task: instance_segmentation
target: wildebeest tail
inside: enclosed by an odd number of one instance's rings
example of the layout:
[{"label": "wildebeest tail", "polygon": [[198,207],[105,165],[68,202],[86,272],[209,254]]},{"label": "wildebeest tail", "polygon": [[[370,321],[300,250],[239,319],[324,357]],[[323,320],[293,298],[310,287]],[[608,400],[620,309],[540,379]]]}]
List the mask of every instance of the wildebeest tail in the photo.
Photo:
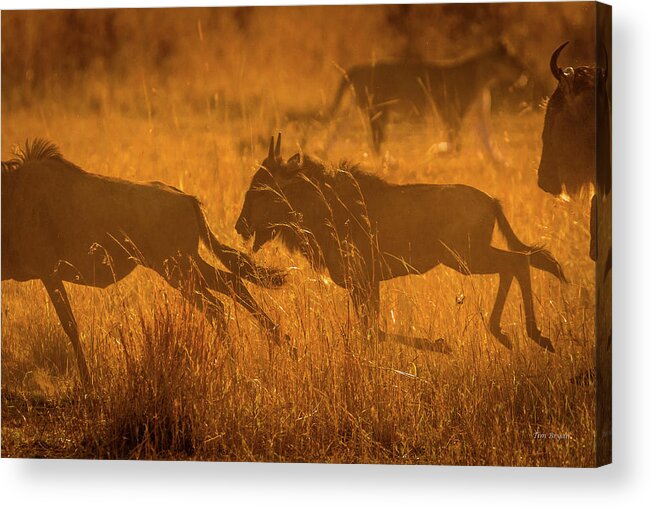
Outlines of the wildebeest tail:
[{"label": "wildebeest tail", "polygon": [[198,200],[194,200],[195,205],[195,209],[199,223],[201,239],[214,255],[233,273],[260,286],[267,287],[280,287],[286,282],[286,274],[284,270],[259,266],[245,253],[224,244],[219,241],[210,228]]},{"label": "wildebeest tail", "polygon": [[510,249],[517,252],[527,253],[530,257],[530,262],[533,267],[546,271],[555,276],[566,284],[567,280],[560,264],[549,251],[539,246],[532,246],[524,244],[515,234],[503,211],[501,204],[497,200],[493,200],[495,207],[494,211],[498,226],[505,238]]}]

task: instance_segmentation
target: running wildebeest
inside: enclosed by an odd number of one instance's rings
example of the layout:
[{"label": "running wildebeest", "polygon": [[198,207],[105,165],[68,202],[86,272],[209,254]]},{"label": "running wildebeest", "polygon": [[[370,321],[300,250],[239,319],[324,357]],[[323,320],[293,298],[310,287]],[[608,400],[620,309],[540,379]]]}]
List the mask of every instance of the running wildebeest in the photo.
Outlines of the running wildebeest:
[{"label": "running wildebeest", "polygon": [[[490,332],[509,349],[512,343],[500,328],[501,315],[513,278],[517,278],[522,294],[528,336],[543,348],[554,351],[551,341],[542,335],[536,324],[530,277],[530,265],[548,272],[565,282],[561,266],[548,251],[523,244],[512,230],[497,200],[471,186],[422,184],[394,185],[345,162],[333,168],[299,152],[286,161],[280,155],[280,133],[276,145],[272,136],[268,154],[253,178],[236,225],[237,232],[246,240],[254,237],[253,250],[257,251],[272,238],[279,237],[289,249],[302,253],[316,270],[327,270],[334,283],[348,290],[356,310],[367,330],[377,327],[381,281],[404,275],[425,273],[441,263],[464,274],[500,274],[499,288],[489,322]],[[494,226],[496,221],[511,250],[502,250],[491,245]]]},{"label": "running wildebeest", "polygon": [[[230,296],[248,310],[277,342],[279,330],[254,300],[237,275],[264,286],[279,286],[285,281],[283,271],[257,267],[246,255],[219,242],[210,229],[197,198],[160,182],[136,183],[89,173],[64,159],[55,145],[37,138],[18,151],[17,158],[2,164],[2,253],[1,278],[22,281],[38,279],[44,284],[64,329],[71,340],[82,379],[87,382],[90,378],[80,341],[78,329],[63,282],[104,288],[127,276],[138,264],[156,271],[209,317],[218,326],[223,325],[223,305],[209,290],[216,291]],[[213,268],[198,255],[200,241],[233,272],[228,272]]]},{"label": "running wildebeest", "polygon": [[385,138],[385,130],[392,111],[421,116],[431,114],[435,108],[448,131],[448,141],[452,149],[459,149],[458,135],[465,117],[473,105],[481,101],[480,124],[482,139],[491,156],[493,156],[488,133],[488,118],[490,107],[490,89],[498,84],[512,84],[522,75],[524,68],[520,61],[512,55],[502,43],[475,55],[447,62],[395,61],[385,61],[354,66],[345,72],[326,118],[332,118],[338,109],[346,91],[350,90],[360,108],[367,114],[371,129],[373,147],[378,153]]},{"label": "running wildebeest", "polygon": [[[597,208],[600,200],[604,200],[611,191],[611,151],[610,102],[607,88],[608,72],[608,56],[603,51],[603,66],[592,67],[586,66],[559,68],[557,61],[561,52],[569,42],[565,42],[554,51],[550,60],[550,70],[559,83],[547,104],[542,136],[543,146],[538,172],[538,184],[541,189],[556,196],[560,195],[564,188],[570,196],[575,196],[585,187],[592,185],[597,194],[592,198],[590,230],[591,234],[590,255],[596,262],[598,253]],[[604,276],[610,268],[611,255],[610,250],[606,258]]]}]

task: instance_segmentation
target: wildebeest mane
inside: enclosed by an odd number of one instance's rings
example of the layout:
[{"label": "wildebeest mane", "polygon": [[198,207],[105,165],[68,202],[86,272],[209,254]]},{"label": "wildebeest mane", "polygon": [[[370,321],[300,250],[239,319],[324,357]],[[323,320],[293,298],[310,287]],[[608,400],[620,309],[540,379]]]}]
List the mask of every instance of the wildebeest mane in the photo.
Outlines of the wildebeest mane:
[{"label": "wildebeest mane", "polygon": [[7,162],[3,162],[3,171],[6,164],[14,169],[18,169],[23,166],[31,162],[50,160],[60,162],[62,166],[79,172],[86,173],[84,169],[64,158],[58,146],[52,142],[38,137],[30,141],[28,138],[25,142],[24,146],[16,146],[14,149],[14,158]]},{"label": "wildebeest mane", "polygon": [[378,175],[369,172],[363,169],[358,164],[353,164],[345,160],[338,165],[339,170],[349,172],[358,182],[362,182],[373,185],[380,186],[386,186],[390,184]]},{"label": "wildebeest mane", "polygon": [[62,160],[63,157],[57,145],[42,138],[36,138],[32,141],[26,139],[24,147],[17,147],[15,150],[15,160],[22,165],[28,162],[32,161],[48,159],[53,159]]},{"label": "wildebeest mane", "polygon": [[2,161],[2,173],[3,175],[12,173],[13,172],[17,169],[20,163],[17,159],[12,159],[7,161]]},{"label": "wildebeest mane", "polygon": [[305,177],[313,181],[323,181],[335,178],[338,172],[350,173],[357,182],[379,186],[387,186],[389,183],[377,175],[362,169],[360,165],[344,159],[335,164],[330,164],[316,158],[306,156],[302,167],[301,172]]}]

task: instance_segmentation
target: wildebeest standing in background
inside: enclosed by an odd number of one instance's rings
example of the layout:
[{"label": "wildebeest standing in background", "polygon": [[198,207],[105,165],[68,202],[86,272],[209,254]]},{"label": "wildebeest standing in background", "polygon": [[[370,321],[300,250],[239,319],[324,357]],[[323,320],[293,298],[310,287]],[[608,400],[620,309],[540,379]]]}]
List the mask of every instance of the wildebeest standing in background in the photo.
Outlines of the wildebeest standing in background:
[{"label": "wildebeest standing in background", "polygon": [[512,84],[522,75],[524,68],[520,61],[509,52],[503,43],[472,56],[446,62],[399,61],[383,61],[353,66],[345,72],[327,116],[331,119],[336,112],[346,91],[351,90],[358,106],[367,114],[371,129],[373,147],[378,153],[385,138],[385,131],[392,111],[408,114],[426,115],[436,110],[448,131],[448,141],[452,150],[459,149],[458,136],[464,119],[473,105],[482,102],[480,110],[480,127],[483,142],[491,157],[496,157],[492,150],[488,126],[490,110],[490,89],[497,84]]},{"label": "wildebeest standing in background", "polygon": [[[272,138],[268,154],[251,182],[235,229],[246,239],[254,238],[253,251],[257,250],[276,235],[292,250],[300,251],[317,270],[327,269],[333,282],[348,290],[358,314],[368,329],[377,326],[380,299],[379,290],[381,281],[404,275],[425,273],[441,263],[464,274],[500,274],[499,288],[489,322],[490,331],[504,345],[511,348],[511,341],[501,330],[500,320],[508,292],[514,277],[518,281],[522,294],[528,336],[543,348],[554,351],[551,341],[542,335],[536,324],[530,276],[530,265],[548,272],[565,282],[561,266],[548,251],[526,245],[517,238],[496,199],[471,186],[426,184],[394,185],[346,163],[329,169],[324,163],[298,153],[285,161],[280,157],[280,134],[276,146]],[[507,240],[510,250],[499,249],[491,245],[495,222]]]},{"label": "wildebeest standing in background", "polygon": [[[161,182],[137,183],[88,173],[62,157],[56,146],[38,138],[20,150],[16,159],[2,164],[2,278],[20,281],[39,279],[43,282],[65,331],[71,340],[83,381],[90,378],[80,341],[78,329],[63,282],[104,288],[125,277],[139,264],[155,270],[209,316],[216,325],[223,325],[223,305],[209,290],[229,295],[255,316],[259,323],[278,341],[278,328],[257,304],[237,275],[262,285],[281,285],[284,279],[280,271],[257,267],[246,255],[219,242],[209,228],[197,199]],[[214,268],[199,256],[197,249],[201,240],[233,273]]]},{"label": "wildebeest standing in background", "polygon": [[559,55],[568,42],[561,45],[552,53],[549,66],[558,84],[547,105],[542,139],[543,149],[538,174],[538,184],[543,190],[557,196],[565,189],[571,195],[577,195],[583,187],[592,186],[596,191],[591,203],[590,222],[590,256],[596,263],[596,367],[574,378],[582,383],[587,379],[596,378],[597,394],[597,437],[601,443],[597,448],[597,463],[609,463],[612,450],[610,436],[612,419],[611,406],[612,323],[611,300],[612,290],[608,276],[611,272],[612,258],[610,205],[612,180],[611,137],[611,110],[608,71],[610,67],[606,45],[610,48],[610,7],[599,5],[597,12],[597,36],[602,40],[596,56],[598,65],[560,68],[557,63]]},{"label": "wildebeest standing in background", "polygon": [[[538,184],[541,189],[556,196],[560,195],[564,188],[570,196],[575,196],[585,187],[592,185],[597,191],[592,199],[590,232],[591,236],[590,257],[596,261],[598,252],[597,210],[599,201],[605,199],[611,191],[611,152],[610,101],[607,89],[608,69],[607,56],[603,67],[580,66],[561,69],[556,62],[567,41],[554,51],[550,60],[550,70],[559,83],[547,104],[542,136],[543,146],[538,172]],[[610,268],[611,251],[608,251],[604,268],[604,276]]]}]

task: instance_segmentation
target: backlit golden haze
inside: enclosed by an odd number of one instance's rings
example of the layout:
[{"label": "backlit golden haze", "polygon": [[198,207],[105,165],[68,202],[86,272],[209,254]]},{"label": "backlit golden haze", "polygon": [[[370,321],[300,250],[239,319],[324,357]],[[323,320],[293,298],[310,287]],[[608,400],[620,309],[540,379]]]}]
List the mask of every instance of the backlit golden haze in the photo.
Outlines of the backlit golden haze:
[{"label": "backlit golden haze", "polygon": [[[257,300],[291,338],[297,354],[287,346],[273,347],[245,310],[222,298],[228,309],[228,338],[223,338],[154,273],[140,269],[120,283],[103,290],[67,285],[95,386],[90,394],[80,386],[72,350],[40,282],[2,282],[2,456],[228,460],[594,466],[594,385],[571,381],[594,366],[594,265],[589,258],[588,197],[564,204],[539,189],[536,181],[544,114],[537,101],[554,89],[547,65],[551,51],[564,39],[578,40],[566,58],[590,64],[594,17],[589,5],[515,5],[423,6],[404,12],[395,6],[24,12],[2,12],[2,159],[11,158],[11,145],[39,135],[58,144],[65,157],[89,171],[134,180],[160,180],[200,197],[214,233],[226,243],[246,249],[233,228],[253,173],[264,156],[269,136],[281,129],[287,156],[298,145],[334,162],[345,157],[393,182],[467,183],[498,197],[518,237],[529,244],[544,243],[562,265],[570,283],[564,286],[546,273],[531,271],[539,326],[555,345],[556,354],[547,353],[526,337],[518,288],[511,290],[502,321],[515,346],[512,352],[501,346],[485,328],[497,286],[497,276],[463,276],[447,268],[383,283],[381,324],[392,332],[445,340],[454,351],[448,356],[392,343],[369,344],[361,335],[347,294],[277,243],[265,247],[255,259],[269,266],[297,266],[285,288],[273,290],[250,287]],[[433,149],[446,135],[436,117],[416,126],[403,122],[391,124],[381,158],[372,154],[367,126],[354,107],[345,108],[332,125],[284,120],[287,111],[322,110],[330,103],[344,67],[389,57],[453,58],[478,51],[502,36],[529,71],[530,83],[522,97],[495,99],[491,135],[508,166],[493,164],[484,156],[472,113],[462,128],[460,154],[437,155]],[[564,438],[536,438],[551,433]]]}]

